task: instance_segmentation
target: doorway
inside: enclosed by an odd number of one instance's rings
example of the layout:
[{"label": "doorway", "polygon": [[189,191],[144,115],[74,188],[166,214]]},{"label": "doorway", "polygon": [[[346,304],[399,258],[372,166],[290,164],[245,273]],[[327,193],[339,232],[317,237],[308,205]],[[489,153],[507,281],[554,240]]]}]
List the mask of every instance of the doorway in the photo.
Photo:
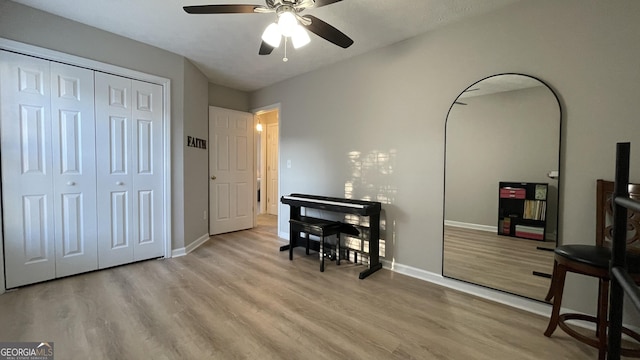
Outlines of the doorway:
[{"label": "doorway", "polygon": [[273,218],[277,221],[279,209],[279,129],[279,107],[271,107],[255,111],[257,133],[256,140],[256,148],[257,170],[256,179],[258,192],[257,193],[257,216],[264,218]]}]

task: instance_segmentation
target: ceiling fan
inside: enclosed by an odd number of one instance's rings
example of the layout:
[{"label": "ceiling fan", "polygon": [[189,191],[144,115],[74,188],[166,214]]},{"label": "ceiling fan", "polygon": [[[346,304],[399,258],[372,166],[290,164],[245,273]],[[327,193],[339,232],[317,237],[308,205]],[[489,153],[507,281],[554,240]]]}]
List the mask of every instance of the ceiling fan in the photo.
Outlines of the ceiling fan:
[{"label": "ceiling fan", "polygon": [[286,45],[289,38],[295,48],[299,48],[309,43],[310,39],[306,29],[332,43],[343,48],[347,48],[355,42],[339,30],[325,22],[311,15],[300,15],[303,11],[309,8],[316,8],[332,4],[343,0],[265,0],[267,6],[238,4],[234,5],[207,5],[183,6],[184,11],[190,14],[226,14],[249,13],[277,13],[277,21],[269,25],[265,30],[262,36],[262,41],[259,51],[259,55],[270,55],[280,44],[283,37],[285,41],[285,56],[283,60],[287,62],[286,53]]}]

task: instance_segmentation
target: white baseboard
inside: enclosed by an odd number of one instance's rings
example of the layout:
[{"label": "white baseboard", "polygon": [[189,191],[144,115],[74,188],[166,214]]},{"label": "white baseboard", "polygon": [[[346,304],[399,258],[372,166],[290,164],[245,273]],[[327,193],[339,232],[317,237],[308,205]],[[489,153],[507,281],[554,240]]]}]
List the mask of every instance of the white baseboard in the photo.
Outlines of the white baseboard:
[{"label": "white baseboard", "polygon": [[[533,300],[519,296],[453,279],[445,277],[439,274],[420,269],[410,266],[401,264],[385,259],[381,259],[384,268],[408,276],[439,285],[473,295],[536,314],[546,317],[550,317],[551,313],[551,305],[543,302]],[[497,231],[497,228],[483,225],[445,221],[445,225],[455,226],[487,231]],[[280,232],[278,237],[289,240],[289,232]],[[560,312],[578,312],[571,309],[567,309],[563,307]]]},{"label": "white baseboard", "polygon": [[[497,227],[495,226],[484,225],[478,224],[468,223],[450,220],[445,220],[443,225],[448,226],[476,230],[485,231],[490,232],[497,233]],[[556,233],[546,233],[546,241],[556,241],[557,235]]]},{"label": "white baseboard", "polygon": [[180,248],[176,249],[173,249],[171,255],[173,257],[178,257],[186,255],[194,250],[209,240],[210,236],[208,233],[206,233],[185,247]]},{"label": "white baseboard", "polygon": [[[552,306],[549,304],[514,295],[496,290],[445,277],[441,275],[413,267],[382,259],[383,268],[405,275],[456,290],[509,306],[549,318],[551,314]],[[588,322],[571,322],[571,324],[590,330],[595,331],[595,324]],[[562,307],[560,313],[584,313],[568,308]],[[640,331],[640,327],[626,324],[624,326],[636,332]]]},{"label": "white baseboard", "polygon": [[533,300],[510,294],[480,286],[464,282],[449,278],[446,278],[439,274],[430,272],[420,269],[386,260],[382,260],[383,267],[392,271],[422,280],[466,293],[523,310],[543,316],[549,317],[551,313],[551,305]]},{"label": "white baseboard", "polygon": [[[547,317],[551,315],[551,305],[533,300],[472,284],[445,277],[439,274],[435,273],[383,259],[380,260],[384,268],[408,276],[439,285],[503,304]],[[278,237],[289,240],[289,232],[280,232]],[[563,308],[563,311],[575,312],[575,311]],[[498,231],[495,229],[489,231]],[[485,227],[490,229],[490,226]]]},{"label": "white baseboard", "polygon": [[477,224],[469,223],[462,222],[449,220],[445,220],[444,223],[445,226],[449,226],[462,228],[476,230],[491,232],[497,232],[497,226],[493,226]]}]

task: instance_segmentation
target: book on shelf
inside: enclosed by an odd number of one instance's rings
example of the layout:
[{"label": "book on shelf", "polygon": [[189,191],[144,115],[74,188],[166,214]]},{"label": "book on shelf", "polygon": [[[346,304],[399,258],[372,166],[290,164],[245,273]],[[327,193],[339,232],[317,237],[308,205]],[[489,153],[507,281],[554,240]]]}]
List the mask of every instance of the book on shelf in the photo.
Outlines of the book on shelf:
[{"label": "book on shelf", "polygon": [[510,234],[511,220],[509,217],[505,217],[502,222],[502,233],[508,235]]},{"label": "book on shelf", "polygon": [[546,207],[545,201],[541,200],[525,200],[524,203],[523,219],[539,220],[544,221],[546,214]]}]

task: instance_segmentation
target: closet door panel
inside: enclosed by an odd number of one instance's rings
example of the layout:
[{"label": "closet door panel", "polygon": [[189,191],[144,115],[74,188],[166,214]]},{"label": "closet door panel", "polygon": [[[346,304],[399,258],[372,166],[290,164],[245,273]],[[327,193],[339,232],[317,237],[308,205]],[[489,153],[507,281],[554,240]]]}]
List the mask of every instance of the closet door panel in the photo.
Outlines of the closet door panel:
[{"label": "closet door panel", "polygon": [[133,261],[134,248],[133,243],[133,201],[136,197],[133,186],[133,178],[130,168],[132,155],[131,130],[132,126],[131,115],[132,97],[131,80],[116,76],[95,72],[96,125],[97,191],[98,239],[98,268],[104,268],[124,264]]},{"label": "closet door panel", "polygon": [[162,180],[163,168],[162,145],[162,119],[163,107],[161,86],[133,80],[132,85],[133,100],[132,115],[134,121],[132,131],[132,141],[133,175],[135,199],[133,204],[134,220],[134,261],[163,256],[164,252],[162,225],[162,202],[163,185]]},{"label": "closet door panel", "polygon": [[50,65],[48,61],[7,52],[0,51],[0,137],[2,160],[2,194],[6,279],[7,289],[54,278],[55,272],[53,198],[51,134],[50,77]]},{"label": "closet door panel", "polygon": [[97,239],[95,137],[94,86],[94,76],[92,70],[56,63],[51,63],[51,88],[53,161],[55,233],[56,255],[56,276],[60,277],[97,269]]}]

